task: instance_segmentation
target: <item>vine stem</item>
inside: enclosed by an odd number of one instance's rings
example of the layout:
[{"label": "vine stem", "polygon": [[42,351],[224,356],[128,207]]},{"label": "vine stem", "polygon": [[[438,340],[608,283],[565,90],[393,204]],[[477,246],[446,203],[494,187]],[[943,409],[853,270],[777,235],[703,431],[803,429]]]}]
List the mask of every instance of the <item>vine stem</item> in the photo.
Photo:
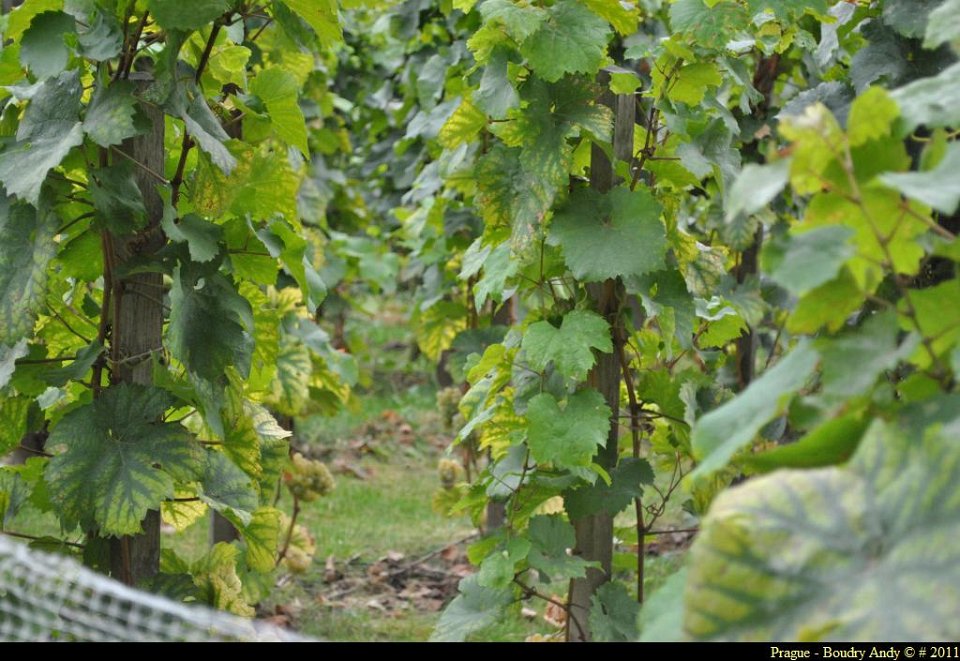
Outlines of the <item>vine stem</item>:
[{"label": "vine stem", "polygon": [[286,556],[291,542],[294,529],[300,510],[300,502],[296,495],[293,495],[293,507],[290,519],[290,523],[286,534],[283,546],[278,555],[275,566],[279,566],[282,561]]},{"label": "vine stem", "polygon": [[[0,534],[6,535],[11,537],[33,541],[42,541],[44,538],[37,536],[5,530],[0,530]],[[77,543],[64,540],[57,540],[58,542],[71,547],[83,549],[84,545]]]},{"label": "vine stem", "polygon": [[[175,210],[178,206],[188,154],[195,143],[188,131],[184,128],[181,150],[174,176],[169,183],[171,187],[171,204]],[[199,85],[204,70],[208,62],[217,37],[221,28],[221,23],[218,19],[213,25],[197,66],[194,80]]]},{"label": "vine stem", "polygon": [[581,638],[585,638],[585,632],[579,621],[574,615],[569,605],[549,595],[547,595],[524,583],[519,578],[519,576],[515,576],[513,582],[520,587],[526,597],[537,597],[560,608],[566,613],[568,621],[573,623],[576,627]]},{"label": "vine stem", "polygon": [[[641,447],[640,436],[640,424],[641,406],[638,401],[631,371],[624,347],[625,342],[619,341],[614,343],[617,349],[617,355],[627,392],[630,409],[630,429],[632,441],[632,451],[634,459],[639,459]],[[639,604],[644,602],[645,548],[645,541],[646,527],[644,523],[642,498],[638,496],[634,500],[635,511],[636,515],[637,547],[636,563],[637,567],[637,600]],[[622,334],[623,329],[618,327],[617,332]]]}]

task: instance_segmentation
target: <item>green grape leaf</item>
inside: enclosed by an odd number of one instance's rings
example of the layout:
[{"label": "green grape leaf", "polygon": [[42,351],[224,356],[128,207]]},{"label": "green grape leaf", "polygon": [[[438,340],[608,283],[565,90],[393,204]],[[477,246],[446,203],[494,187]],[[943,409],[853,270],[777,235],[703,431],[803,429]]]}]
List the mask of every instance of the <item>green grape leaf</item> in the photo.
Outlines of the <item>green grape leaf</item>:
[{"label": "green grape leaf", "polygon": [[75,359],[60,367],[47,370],[41,374],[41,378],[51,386],[60,387],[71,381],[77,381],[83,378],[103,352],[104,348],[98,341],[94,340],[91,344],[84,347],[77,352]]},{"label": "green grape leaf", "polygon": [[503,243],[494,248],[483,261],[483,274],[474,287],[475,305],[481,309],[489,299],[502,303],[506,296],[507,284],[517,273],[519,269],[519,264],[512,254],[511,245],[507,243]]},{"label": "green grape leaf", "polygon": [[934,49],[947,42],[952,42],[955,51],[960,50],[960,22],[956,21],[956,16],[960,15],[960,0],[944,0],[941,5],[930,13],[925,33],[924,47],[928,49]]},{"label": "green grape leaf", "polygon": [[47,80],[37,90],[24,114],[17,132],[17,141],[0,152],[0,179],[9,194],[13,194],[35,205],[39,202],[41,188],[48,172],[60,164],[72,148],[82,143],[83,135],[79,118],[81,88],[78,71],[68,71]]},{"label": "green grape leaf", "polygon": [[670,6],[670,24],[675,34],[686,33],[692,43],[705,48],[714,49],[721,49],[741,31],[750,25],[750,14],[740,3],[730,2],[707,3],[703,0],[678,0]]},{"label": "green grape leaf", "polygon": [[470,99],[465,97],[460,104],[441,129],[438,135],[438,140],[442,146],[448,149],[454,149],[462,144],[469,143],[475,139],[486,126],[487,122],[486,115],[473,104]]},{"label": "green grape leaf", "polygon": [[21,40],[20,55],[21,62],[39,79],[51,78],[63,72],[67,65],[70,52],[65,40],[66,35],[76,33],[76,20],[65,12],[56,12],[44,12],[34,17],[29,28],[24,33]]},{"label": "green grape leaf", "polygon": [[477,584],[486,588],[508,588],[515,578],[517,564],[525,559],[531,547],[530,541],[522,537],[513,537],[507,541],[502,548],[498,548],[484,558],[477,573]]},{"label": "green grape leaf", "polygon": [[955,434],[932,432],[919,437],[877,419],[869,429],[852,460],[846,466],[804,471],[780,471],[726,491],[714,501],[691,551],[684,624],[687,635],[700,640],[942,640],[955,638],[957,610],[960,606],[957,547],[953,542],[960,528],[960,510],[954,494],[960,475],[960,459]]},{"label": "green grape leaf", "polygon": [[174,241],[187,243],[190,259],[197,263],[209,262],[220,254],[220,242],[223,236],[223,228],[200,217],[195,214],[188,214],[177,221],[174,221],[168,217],[164,217],[162,225],[167,236]]},{"label": "green grape leaf", "polygon": [[697,62],[680,67],[667,92],[667,98],[673,101],[685,103],[691,106],[700,105],[709,87],[718,87],[723,81],[718,67],[713,62]]},{"label": "green grape leaf", "polygon": [[299,86],[294,75],[280,67],[273,66],[262,70],[252,81],[250,89],[266,106],[269,117],[278,137],[288,144],[295,147],[305,156],[309,155],[306,124],[298,102]]},{"label": "green grape leaf", "polygon": [[623,584],[616,581],[611,581],[601,585],[594,594],[591,600],[591,608],[589,618],[590,629],[594,640],[601,642],[634,642],[638,635],[638,620],[640,605],[635,598],[631,596]]},{"label": "green grape leaf", "polygon": [[900,107],[904,133],[909,133],[922,124],[928,128],[943,127],[952,127],[960,125],[960,61],[934,76],[919,79],[895,90],[891,94]]},{"label": "green grape leaf", "polygon": [[37,209],[23,202],[0,196],[0,345],[12,345],[33,334],[34,324],[37,312],[41,306],[46,292],[50,264],[56,253],[54,238],[57,227],[57,220],[45,202]]},{"label": "green grape leaf", "polygon": [[845,262],[855,254],[855,248],[849,240],[855,235],[852,229],[837,224],[811,229],[802,233],[778,236],[765,246],[762,255],[763,271],[794,295],[800,297],[835,278]]},{"label": "green grape leaf", "polygon": [[479,87],[473,94],[474,104],[493,119],[500,120],[505,119],[509,111],[519,106],[520,102],[519,96],[508,76],[509,51],[501,46],[493,50],[484,68]]},{"label": "green grape leaf", "polygon": [[272,219],[276,214],[280,214],[291,223],[296,223],[299,217],[297,211],[297,194],[300,187],[301,178],[293,169],[285,153],[276,150],[267,154],[259,153],[253,155],[249,167],[249,176],[237,191],[230,205],[230,211],[240,216],[250,215],[256,218]]},{"label": "green grape leaf", "polygon": [[179,0],[145,0],[151,16],[160,27],[169,30],[175,30],[190,31],[202,28],[225,13],[230,7],[230,0],[193,0],[186,2]]},{"label": "green grape leaf", "polygon": [[559,515],[540,515],[530,519],[527,535],[531,545],[528,555],[529,565],[541,572],[541,577],[552,582],[585,576],[587,568],[596,564],[589,562],[578,556],[571,555],[567,552],[576,546],[575,532],[572,524]]},{"label": "green grape leaf", "polygon": [[108,86],[97,85],[83,122],[83,131],[97,144],[103,147],[108,147],[121,144],[125,140],[136,135],[138,131],[135,121],[137,100],[133,94],[133,84],[128,81],[117,81]]},{"label": "green grape leaf", "polygon": [[547,19],[547,11],[540,7],[527,4],[519,5],[512,0],[486,0],[479,8],[481,14],[484,18],[485,23],[493,23],[502,25],[509,36],[519,44],[521,44],[538,30]]},{"label": "green grape leaf", "polygon": [[278,412],[288,415],[298,415],[307,403],[310,397],[309,387],[312,370],[312,364],[309,350],[302,344],[288,339],[281,344],[276,360],[276,366],[277,372],[272,384],[272,403]]},{"label": "green grape leaf", "polygon": [[458,587],[459,594],[444,610],[430,638],[430,642],[462,642],[469,634],[497,622],[504,610],[513,600],[513,592],[509,589],[495,589],[482,587],[478,581],[478,576],[474,574],[461,580]]},{"label": "green grape leaf", "polygon": [[546,185],[536,174],[524,169],[520,161],[520,150],[508,148],[499,143],[478,160],[474,174],[477,187],[475,202],[490,225],[512,227],[513,244],[519,247],[529,244],[541,222],[552,204],[556,191]]},{"label": "green grape leaf", "polygon": [[660,220],[661,206],[648,191],[642,189],[632,192],[624,188],[617,188],[604,196],[591,189],[579,189],[573,193],[567,205],[556,212],[550,228],[551,238],[562,247],[567,264],[574,276],[583,281],[599,281],[617,277],[638,276],[663,268],[667,245],[665,228]]},{"label": "green grape leaf", "polygon": [[254,319],[249,303],[237,291],[232,283],[222,275],[216,274],[199,278],[186,276],[180,268],[174,272],[173,284],[170,295],[171,305],[168,339],[171,351],[192,373],[210,382],[219,380],[228,366],[235,366],[244,377],[249,373],[253,348]]},{"label": "green grape leaf", "polygon": [[189,101],[184,90],[180,89],[179,93],[173,97],[171,104],[171,112],[182,119],[189,134],[220,170],[229,175],[237,167],[237,160],[224,144],[228,137],[220,122],[208,105],[202,93],[196,93]]},{"label": "green grape leaf", "polygon": [[[945,303],[954,301],[960,294],[960,280],[953,278],[932,287],[911,291],[909,305],[902,299],[898,305],[901,327],[907,330],[917,329],[928,342],[922,347],[918,347],[912,360],[922,368],[929,367],[931,360],[930,352],[939,357],[950,351],[960,340],[960,306]],[[916,326],[908,317],[914,317]]]},{"label": "green grape leaf", "polygon": [[182,532],[200,520],[208,511],[207,505],[200,501],[193,499],[195,494],[185,491],[176,491],[175,497],[183,500],[163,501],[160,510],[163,523],[174,527],[177,532]]},{"label": "green grape leaf", "polygon": [[246,553],[245,557],[247,564],[254,572],[268,572],[274,568],[281,538],[281,512],[273,507],[260,507],[253,512],[249,523],[237,526],[246,544]]},{"label": "green grape leaf", "polygon": [[595,363],[594,349],[603,353],[611,353],[613,349],[609,324],[597,314],[589,311],[576,310],[567,314],[562,321],[562,325],[558,328],[547,321],[542,321],[531,324],[524,335],[522,347],[531,366],[538,371],[543,371],[549,362],[553,362],[560,373],[571,379],[582,380]]},{"label": "green grape leaf", "polygon": [[259,495],[254,481],[224,453],[212,450],[206,450],[203,472],[199,479],[200,489],[198,494],[202,502],[220,512],[227,512],[241,524],[245,526],[251,523],[252,512],[259,506]]},{"label": "green grape leaf", "polygon": [[[293,276],[306,298],[308,310],[313,313],[328,295],[326,285],[307,257],[308,241],[285,222],[278,221],[271,224],[269,231],[263,230],[257,233],[272,256],[281,260],[289,273]],[[278,238],[282,241],[283,247],[279,247],[276,240]],[[361,259],[361,271],[368,272],[364,267]]]},{"label": "green grape leaf", "polygon": [[237,572],[239,550],[235,545],[219,542],[207,554],[191,565],[189,573],[193,576],[194,583],[200,591],[200,599],[213,607],[245,617],[253,617],[254,609],[244,600],[242,583]]},{"label": "green grape leaf", "polygon": [[851,147],[860,146],[872,140],[880,139],[889,135],[893,123],[899,116],[900,110],[887,91],[879,87],[871,87],[856,98],[852,105],[848,118],[848,140]]},{"label": "green grape leaf", "polygon": [[892,311],[871,316],[861,327],[834,338],[826,338],[816,341],[816,347],[822,358],[823,365],[822,372],[823,393],[830,396],[851,397],[862,394],[874,385],[878,376],[894,367],[913,352],[919,338],[912,336],[898,347],[898,330],[896,316]]},{"label": "green grape leaf", "polygon": [[538,463],[554,463],[558,468],[577,467],[589,467],[598,448],[606,442],[610,423],[610,410],[599,391],[590,389],[580,391],[569,396],[565,407],[561,409],[554,397],[547,393],[538,394],[529,401],[527,416],[529,423],[528,438],[531,454]]},{"label": "green grape leaf", "polygon": [[148,510],[158,509],[163,500],[174,496],[174,482],[194,480],[201,469],[201,458],[187,431],[179,424],[159,422],[162,414],[172,403],[170,396],[162,390],[127,384],[110,387],[92,403],[68,412],[52,431],[46,446],[56,454],[48,464],[44,477],[53,503],[64,520],[97,526],[103,535],[129,535],[141,532],[141,523]]},{"label": "green grape leaf", "polygon": [[786,185],[789,177],[790,160],[784,159],[768,165],[749,164],[745,166],[730,188],[724,200],[726,222],[730,222],[740,215],[752,215],[766,208],[779,195]]},{"label": "green grape leaf", "polygon": [[807,383],[817,367],[819,356],[810,343],[804,339],[789,354],[754,382],[742,393],[730,401],[701,417],[693,429],[691,441],[694,455],[700,462],[693,475],[706,476],[725,467],[736,452],[752,441],[764,425],[783,411],[790,398]]},{"label": "green grape leaf", "polygon": [[146,225],[146,210],[141,191],[137,184],[131,163],[125,160],[108,167],[91,171],[88,191],[93,202],[98,222],[117,236],[124,236],[132,234]]},{"label": "green grape leaf", "polygon": [[[748,5],[753,16],[765,12],[771,14],[781,21],[788,23],[799,19],[807,12],[822,16],[826,16],[830,5],[829,0],[748,0]],[[708,4],[717,4],[709,1]]]},{"label": "green grape leaf", "polygon": [[636,3],[612,2],[608,0],[582,0],[585,5],[596,14],[610,23],[619,34],[626,36],[634,34],[637,30],[640,19],[640,13]]},{"label": "green grape leaf", "polygon": [[960,144],[952,141],[947,148],[946,154],[934,169],[923,172],[887,173],[881,176],[881,180],[907,197],[923,203],[947,215],[952,215],[960,203],[960,178],[957,174],[960,163]]},{"label": "green grape leaf", "polygon": [[35,16],[48,11],[60,11],[63,6],[63,0],[32,0],[22,4],[7,15],[7,24],[4,30],[4,38],[14,40],[21,36],[30,25]]},{"label": "green grape leaf", "polygon": [[825,327],[832,331],[838,330],[852,313],[858,309],[864,300],[864,296],[849,268],[844,267],[836,278],[808,292],[799,302],[788,319],[786,328],[793,333],[813,333]]},{"label": "green grape leaf", "polygon": [[342,40],[342,33],[338,17],[336,0],[282,0],[284,4],[307,22],[320,39],[322,44],[328,46]]},{"label": "green grape leaf", "polygon": [[31,403],[30,398],[5,396],[0,399],[0,453],[5,455],[19,445],[27,431],[28,416]]},{"label": "green grape leaf", "polygon": [[102,242],[99,234],[94,231],[84,231],[61,247],[60,251],[57,257],[62,266],[62,272],[65,277],[86,281],[95,281],[103,272],[103,265]]},{"label": "green grape leaf", "polygon": [[891,27],[903,36],[910,38],[918,38],[923,36],[932,10],[942,4],[944,0],[885,0],[882,16],[884,23]]},{"label": "green grape leaf", "polygon": [[611,33],[608,23],[574,0],[559,0],[547,10],[547,16],[532,35],[523,41],[521,50],[533,71],[544,80],[554,83],[567,74],[579,73],[592,74],[600,70],[605,57],[606,45]]},{"label": "green grape leaf", "polygon": [[103,62],[111,59],[120,54],[123,44],[123,35],[119,21],[108,11],[95,4],[92,8],[92,13],[88,15],[85,26],[78,26],[78,41],[82,54],[91,60]]},{"label": "green grape leaf", "polygon": [[653,484],[654,474],[652,468],[647,460],[628,457],[620,460],[616,468],[610,471],[611,483],[609,487],[603,480],[591,485],[585,485],[563,494],[565,508],[571,518],[578,519],[600,512],[605,512],[613,516],[621,512],[637,498],[643,495],[643,486]]}]

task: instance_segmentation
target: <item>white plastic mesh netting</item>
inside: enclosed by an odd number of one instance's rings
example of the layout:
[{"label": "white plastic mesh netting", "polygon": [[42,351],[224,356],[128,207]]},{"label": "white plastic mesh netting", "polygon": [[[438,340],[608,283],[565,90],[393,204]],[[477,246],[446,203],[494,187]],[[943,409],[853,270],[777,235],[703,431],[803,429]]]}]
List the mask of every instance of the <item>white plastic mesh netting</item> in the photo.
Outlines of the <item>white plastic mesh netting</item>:
[{"label": "white plastic mesh netting", "polygon": [[198,606],[189,606],[133,589],[90,570],[70,558],[37,552],[0,534],[0,641],[287,641],[303,639],[281,629]]}]

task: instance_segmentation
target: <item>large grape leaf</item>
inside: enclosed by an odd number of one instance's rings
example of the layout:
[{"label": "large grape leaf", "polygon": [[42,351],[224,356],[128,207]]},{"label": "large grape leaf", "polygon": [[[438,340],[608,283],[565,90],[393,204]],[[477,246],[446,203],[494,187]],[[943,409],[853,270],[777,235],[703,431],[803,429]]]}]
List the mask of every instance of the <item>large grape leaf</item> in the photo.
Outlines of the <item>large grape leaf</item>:
[{"label": "large grape leaf", "polygon": [[21,61],[39,80],[58,75],[66,68],[70,52],[65,39],[68,35],[75,34],[76,22],[72,16],[59,12],[45,12],[36,16],[27,30],[22,36],[20,52]]},{"label": "large grape leaf", "polygon": [[486,23],[502,25],[506,33],[518,43],[522,43],[539,29],[547,17],[547,12],[543,8],[527,4],[519,5],[513,0],[487,0],[480,5],[479,10]]},{"label": "large grape leaf", "polygon": [[172,403],[172,398],[164,391],[137,385],[119,385],[108,389],[92,403],[68,412],[52,431],[46,446],[55,453],[46,470],[44,479],[50,491],[51,499],[66,524],[96,525],[104,535],[128,535],[140,532],[142,521],[148,510],[160,508],[161,501],[174,496],[174,482],[194,480],[202,467],[202,459],[188,432],[179,424],[160,422],[161,416]]},{"label": "large grape leaf", "polygon": [[560,373],[567,377],[582,381],[595,362],[594,349],[604,353],[609,353],[613,350],[609,324],[597,314],[589,311],[575,310],[565,316],[560,327],[556,327],[548,321],[540,321],[530,325],[523,338],[522,347],[531,366],[540,372],[552,361]]},{"label": "large grape leaf", "polygon": [[955,542],[960,532],[960,503],[955,494],[960,474],[960,449],[955,418],[948,429],[931,429],[921,437],[879,420],[873,423],[849,465],[809,471],[780,471],[727,491],[715,500],[691,551],[684,626],[688,637],[712,640],[954,640],[960,635],[956,614],[960,608],[960,549]]},{"label": "large grape leaf", "polygon": [[604,642],[632,642],[638,637],[638,620],[640,605],[629,593],[623,583],[611,581],[601,585],[591,599],[591,608],[589,617],[590,627],[594,640]]},{"label": "large grape leaf", "polygon": [[693,475],[707,475],[724,467],[736,452],[751,441],[765,424],[782,411],[793,394],[806,384],[818,364],[819,356],[808,341],[802,341],[790,354],[752,383],[743,393],[699,419],[692,433],[692,445],[695,456],[700,462]]},{"label": "large grape leaf", "polygon": [[478,89],[473,93],[473,99],[476,105],[494,119],[504,119],[509,111],[519,105],[520,99],[508,76],[509,51],[501,47],[493,50],[483,72]]},{"label": "large grape leaf", "polygon": [[316,33],[324,45],[329,45],[342,39],[342,34],[337,13],[337,0],[283,0],[283,4],[296,13],[307,22]]},{"label": "large grape leaf", "polygon": [[881,178],[885,183],[895,188],[907,197],[921,202],[947,215],[952,214],[960,203],[960,178],[956,175],[960,167],[960,144],[954,142],[949,144],[945,155],[938,165],[931,170],[924,172],[892,173],[885,174]]},{"label": "large grape leaf", "polygon": [[194,30],[203,27],[226,12],[230,6],[230,0],[193,0],[186,2],[179,0],[147,0],[147,6],[153,19],[162,27],[169,30]]},{"label": "large grape leaf", "polygon": [[83,131],[98,145],[108,147],[121,144],[124,140],[137,134],[138,130],[135,124],[135,116],[137,99],[133,94],[133,83],[121,80],[107,86],[97,85],[83,122]]},{"label": "large grape leaf", "polygon": [[184,363],[191,372],[210,382],[219,380],[228,366],[235,366],[245,377],[249,372],[253,349],[254,318],[248,301],[240,296],[233,284],[221,274],[214,274],[203,278],[191,277],[178,268],[174,274],[174,282],[171,291],[171,309],[168,338],[172,354]]},{"label": "large grape leaf", "polygon": [[892,92],[892,96],[899,104],[904,125],[904,131],[909,132],[921,125],[929,127],[952,127],[960,124],[960,63],[956,63],[935,76],[920,79],[899,88]]},{"label": "large grape leaf", "polygon": [[57,228],[57,220],[45,204],[41,204],[39,210],[23,202],[0,196],[0,345],[11,345],[32,334],[37,311],[42,304],[49,273],[48,267],[56,252],[56,245],[53,239]]},{"label": "large grape leaf", "polygon": [[678,0],[670,6],[670,24],[675,33],[686,33],[692,42],[707,48],[722,48],[742,30],[750,25],[750,13],[738,2],[714,2],[708,3],[703,0]]},{"label": "large grape leaf", "polygon": [[241,525],[250,525],[252,514],[259,504],[259,495],[254,480],[222,452],[208,450],[205,454],[204,468],[200,480],[199,496],[201,501],[218,511],[230,513]]},{"label": "large grape leaf", "polygon": [[499,589],[485,588],[479,584],[477,575],[475,574],[461,580],[458,588],[459,594],[444,610],[437,625],[430,638],[433,642],[455,642],[462,641],[471,633],[496,622],[507,605],[513,601],[513,592],[508,589]]},{"label": "large grape leaf", "polygon": [[608,23],[575,0],[560,0],[547,10],[547,16],[534,33],[523,42],[521,49],[533,71],[544,80],[556,83],[564,74],[579,73],[592,74],[599,70],[604,60],[607,41],[611,34]]},{"label": "large grape leaf", "polygon": [[37,206],[40,197],[41,187],[49,170],[59,165],[73,147],[81,144],[83,136],[79,115],[81,89],[78,71],[65,71],[55,78],[47,79],[36,92],[22,118],[16,136],[16,142],[0,152],[0,180],[8,192]]},{"label": "large grape leaf", "polygon": [[266,106],[271,122],[278,137],[286,143],[295,147],[305,156],[309,154],[306,125],[298,102],[299,86],[294,75],[281,67],[270,67],[261,71],[251,83],[250,89]]},{"label": "large grape leaf", "polygon": [[924,47],[932,49],[938,47],[948,41],[952,42],[955,51],[960,49],[960,21],[955,20],[960,13],[960,0],[944,0],[941,5],[930,13],[925,35]]},{"label": "large grape leaf", "polygon": [[599,281],[617,277],[638,276],[663,268],[667,244],[665,228],[660,220],[661,206],[648,191],[641,189],[632,192],[624,188],[617,188],[604,196],[591,189],[581,188],[574,193],[565,207],[557,211],[550,228],[551,236],[562,248],[568,267],[577,278],[584,281]]},{"label": "large grape leaf", "polygon": [[522,166],[520,159],[521,150],[508,148],[499,143],[478,161],[475,170],[476,191],[475,201],[488,223],[494,226],[512,227],[514,245],[524,245],[530,241],[550,207],[557,191]]},{"label": "large grape leaf", "polygon": [[569,396],[565,407],[561,409],[553,396],[547,393],[538,394],[530,400],[527,413],[529,423],[528,442],[532,457],[539,463],[552,463],[559,468],[581,468],[590,466],[598,447],[605,442],[609,431],[610,411],[601,394],[595,390],[586,389]]},{"label": "large grape leaf", "polygon": [[220,170],[229,175],[237,166],[237,160],[224,143],[229,138],[219,120],[210,108],[201,92],[195,89],[189,94],[185,89],[179,88],[171,98],[169,112],[181,118],[189,134]]},{"label": "large grape leaf", "polygon": [[560,515],[542,515],[531,518],[527,532],[531,545],[528,555],[529,565],[541,573],[541,579],[551,582],[556,582],[584,576],[587,568],[598,564],[587,561],[578,555],[571,555],[570,550],[576,546],[576,535],[572,524]]},{"label": "large grape leaf", "polygon": [[855,234],[851,228],[840,225],[830,225],[809,230],[802,233],[777,236],[765,246],[762,255],[763,270],[767,275],[796,296],[802,296],[836,277],[844,263],[855,254],[855,247],[848,241]]}]

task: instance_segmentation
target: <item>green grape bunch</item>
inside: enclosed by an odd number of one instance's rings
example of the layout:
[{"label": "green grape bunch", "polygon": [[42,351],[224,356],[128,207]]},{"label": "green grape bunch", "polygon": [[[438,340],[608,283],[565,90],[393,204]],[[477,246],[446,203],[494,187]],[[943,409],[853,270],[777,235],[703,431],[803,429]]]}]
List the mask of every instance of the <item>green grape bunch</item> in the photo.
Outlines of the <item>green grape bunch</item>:
[{"label": "green grape bunch", "polygon": [[293,455],[290,467],[284,473],[283,478],[284,482],[294,497],[305,502],[311,502],[330,493],[335,488],[335,480],[326,465],[322,462],[305,458],[301,453],[297,452]]},{"label": "green grape bunch", "polygon": [[446,429],[452,429],[454,421],[459,413],[459,405],[462,395],[460,389],[456,387],[448,387],[437,392],[437,405],[438,409],[441,414]]}]

